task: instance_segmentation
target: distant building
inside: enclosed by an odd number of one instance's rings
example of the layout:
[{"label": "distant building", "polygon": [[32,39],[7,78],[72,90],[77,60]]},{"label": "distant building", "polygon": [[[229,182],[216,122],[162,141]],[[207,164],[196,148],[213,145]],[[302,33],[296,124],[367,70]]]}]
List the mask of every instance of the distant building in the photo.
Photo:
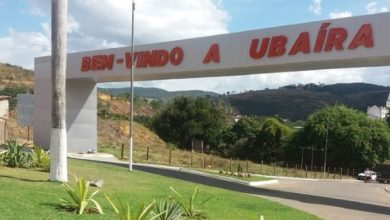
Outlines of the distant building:
[{"label": "distant building", "polygon": [[381,106],[375,106],[377,105],[371,106],[370,105],[367,109],[367,116],[370,118],[381,119],[385,119],[388,112],[388,110],[390,107],[390,92],[387,101],[385,107]]},{"label": "distant building", "polygon": [[0,96],[0,143],[4,143],[7,138],[7,134],[8,135],[6,127],[7,123],[7,120],[9,116],[9,97],[7,96]]},{"label": "distant building", "polygon": [[3,118],[7,118],[9,113],[9,96],[0,96],[0,117]]}]

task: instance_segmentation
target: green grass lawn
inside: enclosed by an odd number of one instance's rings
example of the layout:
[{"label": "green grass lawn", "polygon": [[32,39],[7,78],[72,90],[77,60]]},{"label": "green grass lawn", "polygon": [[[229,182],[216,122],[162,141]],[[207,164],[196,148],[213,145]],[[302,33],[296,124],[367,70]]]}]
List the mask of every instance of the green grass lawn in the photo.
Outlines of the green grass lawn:
[{"label": "green grass lawn", "polygon": [[[102,193],[99,193],[96,198],[100,203],[105,211],[105,215],[87,214],[80,216],[56,209],[53,204],[57,203],[59,199],[67,196],[60,183],[48,182],[48,173],[24,169],[9,168],[0,166],[0,219],[117,219]],[[126,168],[90,162],[75,160],[69,160],[69,174],[85,178],[90,180],[98,178],[104,178],[104,185],[100,190],[111,195],[119,195],[124,200],[128,200],[133,210],[138,207],[143,202],[149,203],[154,200],[162,200],[172,193],[168,186],[173,186],[176,190],[184,195],[190,195],[197,184],[193,184],[188,182],[164,177],[147,173],[136,171],[130,173]],[[214,196],[212,200],[202,206],[202,210],[206,211],[212,219],[238,220],[239,219],[257,219],[260,214],[264,215],[265,219],[318,219],[317,217],[267,200],[241,193],[238,193],[216,188],[202,185],[198,185],[200,189],[200,201],[212,195]],[[70,177],[71,184],[73,184],[73,177]]]}]

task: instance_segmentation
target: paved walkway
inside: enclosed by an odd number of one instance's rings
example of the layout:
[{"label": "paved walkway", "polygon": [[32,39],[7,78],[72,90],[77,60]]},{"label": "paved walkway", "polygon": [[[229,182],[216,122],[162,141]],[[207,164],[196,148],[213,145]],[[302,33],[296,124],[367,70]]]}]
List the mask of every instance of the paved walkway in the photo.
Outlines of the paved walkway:
[{"label": "paved walkway", "polygon": [[[384,191],[385,185],[379,184],[365,184],[361,182],[348,180],[338,181],[312,181],[288,179],[279,179],[279,184],[257,187],[247,186],[236,182],[232,182],[210,176],[200,175],[188,172],[183,172],[182,168],[139,164],[134,164],[133,168],[142,171],[201,184],[254,195],[265,198],[311,213],[324,219],[374,219],[378,220],[385,219],[390,219],[390,194]],[[84,156],[76,154],[70,154],[69,157],[74,158],[98,161],[127,167],[128,163],[116,159],[111,157],[96,157],[92,155],[88,155]]]}]

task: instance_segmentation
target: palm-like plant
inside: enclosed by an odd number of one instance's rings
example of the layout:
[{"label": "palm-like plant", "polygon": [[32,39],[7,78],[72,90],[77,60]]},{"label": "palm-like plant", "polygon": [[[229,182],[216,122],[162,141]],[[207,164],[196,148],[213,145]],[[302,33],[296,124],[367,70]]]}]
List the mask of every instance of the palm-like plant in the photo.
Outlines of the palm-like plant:
[{"label": "palm-like plant", "polygon": [[[186,219],[195,219],[202,220],[209,219],[207,213],[197,208],[197,205],[198,207],[197,200],[199,192],[199,188],[197,187],[196,186],[192,194],[188,199],[188,202],[186,202],[182,195],[176,191],[173,187],[169,188],[176,194],[178,198],[178,202],[179,202],[183,212],[182,216]],[[199,203],[199,205],[202,205],[209,201],[209,200],[213,198],[213,196],[211,196]]]},{"label": "palm-like plant", "polygon": [[106,199],[107,199],[113,208],[116,213],[117,213],[120,220],[144,220],[148,219],[149,220],[153,220],[158,219],[158,217],[163,213],[158,213],[154,216],[150,218],[150,214],[153,208],[154,208],[155,202],[150,203],[149,205],[145,207],[145,204],[142,204],[138,211],[135,215],[132,216],[132,215],[128,201],[125,205],[118,197],[117,200],[117,204],[115,204],[111,198],[106,194],[105,195]]},{"label": "palm-like plant", "polygon": [[[63,185],[70,198],[66,199],[60,199],[61,203],[60,206],[65,209],[71,211],[76,212],[81,215],[82,214],[86,211],[92,213],[96,213],[103,214],[102,208],[101,207],[99,203],[95,200],[92,198],[100,191],[98,190],[97,190],[91,193],[89,193],[89,181],[84,180],[83,178],[77,179],[77,177],[75,177],[76,181],[76,187],[75,189],[73,188],[69,185],[65,183]],[[90,207],[89,204],[92,203],[96,206],[94,207]]]},{"label": "palm-like plant", "polygon": [[22,145],[18,144],[16,140],[9,140],[6,145],[7,149],[7,150],[2,153],[2,159],[6,166],[11,167],[27,167],[31,161],[31,156],[26,148],[26,144]]},{"label": "palm-like plant", "polygon": [[49,171],[50,169],[50,159],[48,154],[43,148],[38,146],[34,146],[33,150],[32,148],[32,152],[33,162],[34,166],[41,168],[44,171]]},{"label": "palm-like plant", "polygon": [[151,212],[153,217],[154,216],[160,215],[159,216],[157,219],[158,220],[179,220],[181,217],[183,213],[182,212],[180,209],[181,206],[179,202],[178,201],[170,200],[166,200],[163,202],[155,203],[155,205],[154,210]]}]

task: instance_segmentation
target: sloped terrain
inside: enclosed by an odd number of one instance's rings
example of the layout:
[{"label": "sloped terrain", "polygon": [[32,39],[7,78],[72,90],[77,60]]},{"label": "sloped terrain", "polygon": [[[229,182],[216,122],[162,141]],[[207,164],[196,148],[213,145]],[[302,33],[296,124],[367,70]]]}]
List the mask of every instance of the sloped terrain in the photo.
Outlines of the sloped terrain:
[{"label": "sloped terrain", "polygon": [[223,97],[228,100],[231,105],[244,115],[252,115],[271,116],[276,115],[283,118],[289,119],[293,121],[306,119],[308,115],[326,106],[337,104],[343,104],[361,111],[366,112],[368,106],[376,105],[381,106],[385,106],[386,101],[390,91],[390,87],[381,86],[363,83],[353,83],[349,84],[319,85],[312,84],[296,86],[288,86],[277,89],[253,91],[232,95]]}]

